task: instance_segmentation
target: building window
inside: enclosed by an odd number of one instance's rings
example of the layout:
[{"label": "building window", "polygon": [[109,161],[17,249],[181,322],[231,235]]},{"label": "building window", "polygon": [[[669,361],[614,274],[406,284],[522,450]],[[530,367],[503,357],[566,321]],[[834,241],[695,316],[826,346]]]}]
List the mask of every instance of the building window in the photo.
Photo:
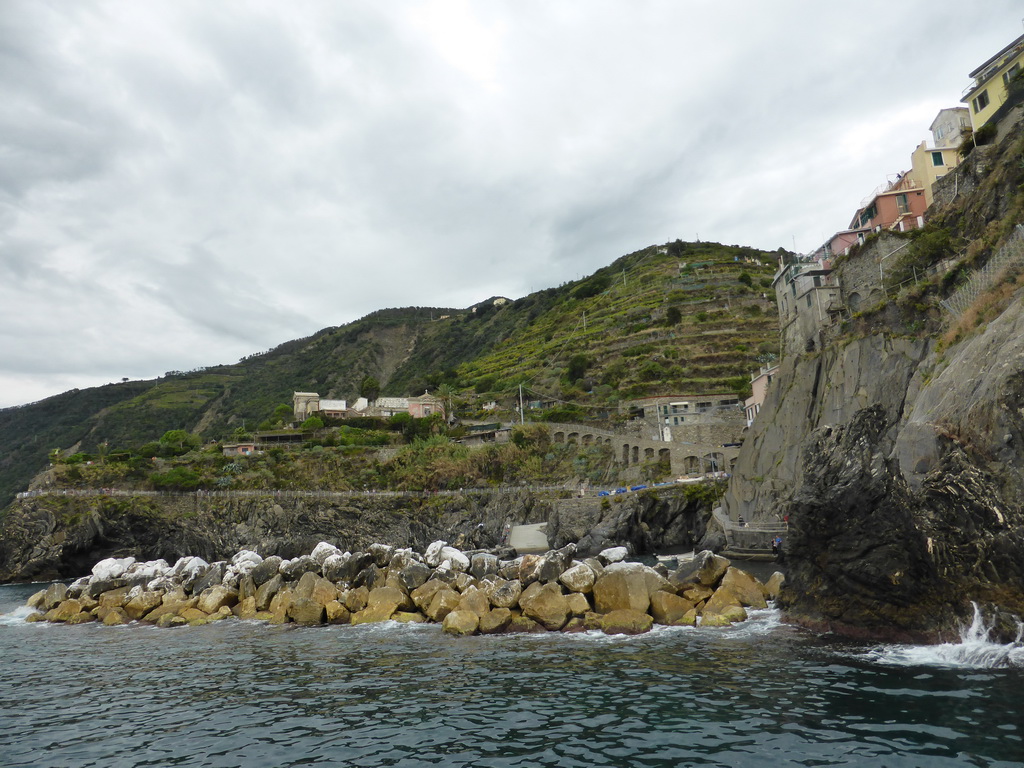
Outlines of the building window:
[{"label": "building window", "polygon": [[1021,69],[1020,62],[1016,62],[1002,77],[1005,86],[1009,87],[1012,80],[1020,73]]},{"label": "building window", "polygon": [[812,306],[812,298],[811,293],[808,293],[806,297],[806,304],[807,308]]},{"label": "building window", "polygon": [[989,98],[986,90],[983,90],[973,99],[972,104],[976,114],[985,109],[989,103]]},{"label": "building window", "polygon": [[905,214],[909,212],[909,208],[906,194],[900,194],[896,196],[897,209],[900,214]]},{"label": "building window", "polygon": [[932,158],[933,166],[937,166],[940,167],[944,165],[943,157],[942,152],[932,152]]}]

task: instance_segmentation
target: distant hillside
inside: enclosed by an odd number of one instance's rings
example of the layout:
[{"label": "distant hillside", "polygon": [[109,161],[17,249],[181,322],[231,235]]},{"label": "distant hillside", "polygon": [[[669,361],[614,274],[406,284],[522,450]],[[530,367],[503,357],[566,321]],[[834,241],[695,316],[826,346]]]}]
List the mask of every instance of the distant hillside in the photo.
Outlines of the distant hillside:
[{"label": "distant hillside", "polygon": [[76,446],[91,452],[100,442],[127,448],[153,441],[169,429],[186,429],[209,439],[222,439],[243,425],[251,429],[270,419],[276,405],[290,404],[293,390],[317,391],[326,398],[353,399],[359,395],[361,382],[368,376],[379,380],[383,395],[413,395],[446,384],[470,402],[504,398],[508,405],[521,382],[532,396],[570,402],[581,418],[592,405],[605,410],[621,398],[650,393],[743,392],[748,374],[777,350],[777,317],[773,300],[763,299],[778,255],[744,247],[676,242],[631,253],[586,278],[511,301],[489,299],[468,309],[424,308],[382,309],[345,326],[330,328],[229,365],[188,372],[170,372],[156,381],[127,383],[73,391],[29,405],[0,410],[0,504],[4,504],[46,465],[48,451]]}]

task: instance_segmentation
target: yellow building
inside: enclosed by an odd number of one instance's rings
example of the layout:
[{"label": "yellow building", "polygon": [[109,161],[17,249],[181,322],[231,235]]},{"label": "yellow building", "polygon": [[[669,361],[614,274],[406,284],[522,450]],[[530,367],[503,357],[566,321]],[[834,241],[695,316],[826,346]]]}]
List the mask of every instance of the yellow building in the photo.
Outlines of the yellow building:
[{"label": "yellow building", "polygon": [[957,166],[959,159],[958,149],[951,147],[929,147],[926,142],[922,141],[912,154],[912,169],[908,175],[918,182],[924,191],[927,206],[931,206],[933,200],[932,185],[940,178]]},{"label": "yellow building", "polygon": [[976,131],[989,121],[993,115],[1007,100],[1010,82],[1019,75],[1024,67],[1024,34],[968,75],[974,79],[974,83],[965,91],[961,102],[970,106],[972,128]]}]

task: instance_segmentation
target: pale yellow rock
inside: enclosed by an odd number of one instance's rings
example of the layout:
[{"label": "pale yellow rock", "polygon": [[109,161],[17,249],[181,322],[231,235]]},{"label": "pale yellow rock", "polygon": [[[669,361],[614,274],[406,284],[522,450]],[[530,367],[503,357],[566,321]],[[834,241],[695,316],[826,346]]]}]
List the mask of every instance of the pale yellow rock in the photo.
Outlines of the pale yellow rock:
[{"label": "pale yellow rock", "polygon": [[601,629],[606,634],[625,634],[632,635],[639,634],[649,631],[653,625],[653,618],[647,613],[632,609],[619,609],[603,615],[600,620]]},{"label": "pale yellow rock", "polygon": [[651,596],[651,602],[650,611],[655,622],[664,625],[676,625],[689,611],[694,610],[694,604],[683,597],[667,592],[660,591]]},{"label": "pale yellow rock", "polygon": [[104,625],[109,626],[116,626],[126,624],[129,620],[121,608],[107,608],[103,617],[101,620]]},{"label": "pale yellow rock", "polygon": [[523,594],[520,599],[520,605],[524,615],[534,620],[550,631],[556,631],[564,627],[570,615],[570,607],[565,595],[561,591],[561,587],[555,582],[547,583],[535,590],[533,588],[541,583],[536,581]]},{"label": "pale yellow rock", "polygon": [[773,600],[777,599],[780,591],[785,581],[785,577],[781,572],[775,571],[764,585],[765,598]]},{"label": "pale yellow rock", "polygon": [[741,605],[758,609],[767,607],[762,586],[759,581],[749,574],[735,567],[729,567],[722,579],[720,588],[728,588],[736,597]]},{"label": "pale yellow rock", "polygon": [[307,625],[317,625],[323,623],[325,616],[325,609],[323,605],[309,597],[296,597],[292,602],[287,612],[289,618],[298,624]]},{"label": "pale yellow rock", "polygon": [[369,595],[369,591],[365,586],[363,586],[347,591],[345,604],[347,608],[352,614],[362,610],[366,607]]},{"label": "pale yellow rock", "polygon": [[78,600],[74,599],[69,599],[61,602],[46,614],[47,620],[54,622],[67,622],[73,617],[81,613],[81,606]]},{"label": "pale yellow rock", "polygon": [[447,588],[445,584],[438,580],[429,580],[422,585],[414,590],[410,595],[417,609],[425,613],[427,608],[431,603],[435,594],[442,589]]},{"label": "pale yellow rock", "polygon": [[498,607],[489,611],[479,618],[479,630],[481,634],[493,634],[505,631],[511,622],[513,618],[512,612],[507,608],[502,608]]},{"label": "pale yellow rock", "polygon": [[81,624],[91,622],[96,620],[95,616],[87,612],[80,612],[66,619],[68,624]]},{"label": "pale yellow rock", "polygon": [[179,615],[184,619],[191,622],[197,619],[206,619],[209,615],[195,607],[191,607],[183,610]]},{"label": "pale yellow rock", "polygon": [[30,596],[26,602],[26,605],[30,608],[37,610],[45,610],[45,599],[47,590],[43,589]]},{"label": "pale yellow rock", "polygon": [[479,618],[477,614],[472,611],[466,610],[453,610],[445,615],[442,624],[442,628],[445,633],[460,636],[471,635],[475,633],[479,626]]},{"label": "pale yellow rock", "polygon": [[586,595],[579,592],[572,592],[566,596],[567,603],[571,614],[576,617],[581,617],[592,611],[593,609]]},{"label": "pale yellow rock", "polygon": [[124,610],[127,616],[133,620],[138,620],[142,618],[153,609],[162,604],[163,593],[158,591],[145,591],[130,600],[124,606]]},{"label": "pale yellow rock", "polygon": [[341,624],[346,624],[350,623],[351,615],[347,608],[337,600],[329,601],[325,606],[325,610],[327,623],[336,625]]},{"label": "pale yellow rock", "polygon": [[223,607],[227,609],[229,616],[231,607],[238,602],[238,595],[237,590],[231,589],[222,585],[215,585],[206,589],[201,593],[196,607],[209,614],[213,614]]},{"label": "pale yellow rock", "polygon": [[126,586],[112,590],[110,590],[101,594],[98,599],[99,605],[103,607],[113,607],[120,608],[124,606],[129,590]]},{"label": "pale yellow rock", "polygon": [[614,611],[627,609],[646,613],[650,603],[650,595],[646,574],[640,570],[613,570],[609,567],[596,581],[593,588],[594,609],[599,613],[610,613]]},{"label": "pale yellow rock", "polygon": [[461,596],[458,592],[447,588],[436,591],[428,607],[424,612],[432,621],[438,622],[442,621],[447,615],[458,607]]},{"label": "pale yellow rock", "polygon": [[463,591],[457,610],[470,610],[479,617],[483,616],[491,610],[491,604],[485,592],[474,586],[472,586]]}]

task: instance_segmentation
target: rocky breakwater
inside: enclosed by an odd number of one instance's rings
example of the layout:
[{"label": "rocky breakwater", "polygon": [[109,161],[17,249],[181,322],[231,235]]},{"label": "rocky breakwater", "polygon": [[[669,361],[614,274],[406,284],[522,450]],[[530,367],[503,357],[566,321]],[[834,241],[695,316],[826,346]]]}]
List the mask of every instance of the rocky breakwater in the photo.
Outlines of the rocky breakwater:
[{"label": "rocky breakwater", "polygon": [[464,552],[437,540],[423,553],[376,544],[360,552],[344,552],[323,541],[311,553],[287,560],[242,549],[229,561],[209,563],[197,557],[183,557],[172,566],[161,560],[137,563],[133,558],[105,559],[94,566],[91,574],[68,585],[56,583],[29,598],[30,621],[118,624],[141,622],[163,627],[196,626],[227,618],[305,625],[374,623],[387,621],[440,623],[448,634],[601,630],[610,634],[637,634],[650,630],[654,624],[723,626],[747,619],[747,608],[762,608],[777,595],[783,576],[776,573],[765,585],[710,551],[702,552],[691,566],[674,571],[623,560],[628,552],[622,547],[602,551],[597,557],[577,560],[575,544],[541,554],[502,559],[501,552]]}]

